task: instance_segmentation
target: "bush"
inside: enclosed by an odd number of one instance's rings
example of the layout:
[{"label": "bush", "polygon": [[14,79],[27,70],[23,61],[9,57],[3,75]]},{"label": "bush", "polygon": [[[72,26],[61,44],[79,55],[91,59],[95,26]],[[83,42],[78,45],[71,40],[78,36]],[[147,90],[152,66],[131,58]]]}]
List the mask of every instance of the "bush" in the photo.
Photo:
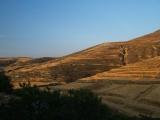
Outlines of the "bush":
[{"label": "bush", "polygon": [[11,81],[9,77],[5,75],[5,73],[4,72],[0,72],[0,92],[11,93],[13,89],[13,85],[9,82]]},{"label": "bush", "polygon": [[19,85],[24,88],[20,89],[22,90],[18,90],[14,91],[14,94],[20,97],[20,99],[12,99],[7,105],[5,104],[1,105],[0,110],[0,119],[15,120],[45,120],[97,120],[106,119],[109,112],[107,107],[101,103],[101,98],[97,97],[98,96],[89,90],[79,89],[81,90],[69,90],[68,92],[64,93],[63,94],[60,90],[56,90],[52,92],[51,92],[49,88],[44,89],[46,90],[40,91],[38,87],[34,86],[35,87],[30,87],[30,83],[26,84],[24,83]]},{"label": "bush", "polygon": [[131,117],[121,114],[116,114],[116,115],[111,113],[106,105],[102,104],[101,98],[100,98],[95,94],[89,90],[85,89],[74,90],[72,89],[65,93],[63,93],[59,90],[54,90],[56,91],[51,92],[49,88],[46,87],[46,89],[42,91],[35,85],[32,87],[30,87],[30,83],[26,84],[27,83],[24,83],[19,85],[23,88],[21,89],[15,90],[13,93],[17,96],[19,96],[19,98],[11,99],[8,104],[2,104],[0,107],[0,120],[160,120],[157,118],[153,118],[144,116],[140,116],[140,118],[135,117]]}]

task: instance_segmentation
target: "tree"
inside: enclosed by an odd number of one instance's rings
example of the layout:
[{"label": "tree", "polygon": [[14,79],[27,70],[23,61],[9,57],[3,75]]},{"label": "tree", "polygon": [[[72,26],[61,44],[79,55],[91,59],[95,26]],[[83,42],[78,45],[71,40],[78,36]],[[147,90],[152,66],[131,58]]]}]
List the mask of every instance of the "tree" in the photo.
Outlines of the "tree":
[{"label": "tree", "polygon": [[19,85],[23,88],[22,89],[18,89],[12,93],[20,98],[18,99],[13,99],[9,102],[7,104],[2,104],[0,107],[0,119],[15,120],[13,119],[20,120],[71,120],[98,120],[107,119],[107,115],[109,115],[109,112],[107,107],[101,103],[101,98],[100,98],[95,94],[89,90],[84,89],[74,90],[69,90],[68,92],[64,93],[63,93],[59,90],[57,90],[53,91],[52,93],[48,87],[46,90],[41,90],[37,87],[36,86],[30,87],[30,83],[27,84],[25,83]]},{"label": "tree", "polygon": [[0,107],[0,120],[53,120],[159,120],[159,118],[153,118],[144,116],[140,116],[139,118],[135,117],[131,117],[121,114],[114,114],[110,111],[106,105],[102,104],[101,98],[91,91],[86,89],[70,90],[69,91],[64,93],[59,90],[51,91],[47,86],[45,90],[41,90],[35,85],[31,88],[30,83],[26,84],[27,83],[23,83],[19,85],[23,88],[22,89],[18,89],[11,94],[13,94],[19,97],[18,98],[14,98],[10,100],[7,104],[1,104]]},{"label": "tree", "polygon": [[11,81],[10,78],[11,77],[6,76],[4,72],[1,71],[0,74],[0,92],[11,93],[13,89],[13,85],[9,82]]}]

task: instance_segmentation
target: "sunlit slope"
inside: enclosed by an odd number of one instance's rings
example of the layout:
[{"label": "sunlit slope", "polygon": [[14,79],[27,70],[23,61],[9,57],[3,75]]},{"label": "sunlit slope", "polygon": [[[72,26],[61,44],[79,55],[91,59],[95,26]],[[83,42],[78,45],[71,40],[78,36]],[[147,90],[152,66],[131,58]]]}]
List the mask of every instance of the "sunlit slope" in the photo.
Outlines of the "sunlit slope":
[{"label": "sunlit slope", "polygon": [[123,61],[119,58],[118,54],[121,49],[122,48],[116,47],[122,44],[120,43],[115,46],[116,45],[109,45],[113,43],[105,43],[100,45],[99,45],[80,52],[76,53],[49,61],[44,63],[34,64],[21,65],[17,68],[11,71],[12,67],[10,66],[4,70],[8,71],[8,74],[14,77],[11,78],[16,81],[23,81],[27,80],[36,81],[50,81],[56,78],[57,76],[56,80],[60,81],[64,81],[68,82],[75,81],[76,79],[84,77],[93,75],[97,73],[112,69],[113,68],[119,67],[124,65]]},{"label": "sunlit slope", "polygon": [[[41,82],[47,81],[51,81],[55,80],[60,82],[64,81],[65,82],[70,82],[75,81],[78,79],[91,76],[105,71],[112,70],[110,69],[121,67],[129,64],[138,62],[149,58],[153,58],[160,55],[160,31],[157,31],[152,33],[132,40],[124,42],[118,42],[104,43],[72,54],[58,58],[47,60],[49,61],[35,63],[33,62],[29,62],[26,64],[19,64],[12,66],[11,65],[5,68],[6,73],[11,76],[13,82],[14,81],[43,81]],[[12,68],[14,67],[15,69]]]},{"label": "sunlit slope", "polygon": [[158,79],[160,79],[160,56],[158,56],[156,57],[147,59],[140,62],[138,62],[133,64],[129,64],[125,66],[110,70],[111,71],[102,72],[104,73],[99,73],[91,77],[80,79],[83,80],[103,80],[101,79],[105,80],[110,79],[116,80],[120,79],[119,80],[123,79],[126,80],[130,80],[131,77],[133,81],[134,80],[138,80],[139,79],[135,79],[138,78],[142,78],[140,79],[139,80],[145,79],[143,80],[148,80],[146,79],[145,78]]}]

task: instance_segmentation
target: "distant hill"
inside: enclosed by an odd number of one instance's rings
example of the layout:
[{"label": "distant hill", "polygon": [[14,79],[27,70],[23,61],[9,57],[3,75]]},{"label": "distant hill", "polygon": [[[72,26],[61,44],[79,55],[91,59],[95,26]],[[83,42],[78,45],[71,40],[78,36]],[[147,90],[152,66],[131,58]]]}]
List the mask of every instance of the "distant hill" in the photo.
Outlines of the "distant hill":
[{"label": "distant hill", "polygon": [[23,57],[14,57],[10,58],[0,58],[0,67],[3,67],[8,66],[12,64],[12,65],[18,63],[25,62],[32,59],[33,58]]},{"label": "distant hill", "polygon": [[[31,59],[27,61],[15,64],[15,61],[11,61],[5,69],[6,73],[10,76],[11,76],[12,81],[43,81],[41,82],[47,81],[51,81],[55,80],[61,82],[72,82],[77,80],[78,79],[91,76],[101,72],[108,71],[112,69],[124,66],[130,64],[142,61],[146,59],[153,58],[157,56],[160,56],[160,30],[157,31],[135,39],[124,42],[116,42],[104,43],[72,54],[58,58],[43,58],[43,60],[39,59]],[[2,64],[1,60],[0,64]]]}]

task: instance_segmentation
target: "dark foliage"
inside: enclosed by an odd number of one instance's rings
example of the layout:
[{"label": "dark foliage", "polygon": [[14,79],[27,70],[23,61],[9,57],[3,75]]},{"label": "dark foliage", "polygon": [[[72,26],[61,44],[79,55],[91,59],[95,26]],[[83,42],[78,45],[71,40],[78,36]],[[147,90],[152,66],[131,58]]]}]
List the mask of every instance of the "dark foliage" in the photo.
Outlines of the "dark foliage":
[{"label": "dark foliage", "polygon": [[4,72],[0,72],[0,92],[11,93],[13,89],[13,85],[9,82],[11,81],[9,77],[5,75],[5,73]]},{"label": "dark foliage", "polygon": [[50,90],[47,86],[45,90],[39,90],[39,88],[35,86],[31,87],[30,88],[30,83],[26,84],[27,83],[24,83],[19,85],[23,88],[22,89],[16,90],[12,93],[15,95],[20,97],[19,98],[11,99],[8,104],[2,104],[0,107],[0,119],[3,120],[154,120],[159,120],[158,118],[156,119],[144,116],[142,116],[139,118],[135,117],[131,117],[121,114],[112,114],[106,105],[102,104],[101,99],[95,94],[89,90],[85,89],[73,90],[73,89],[63,94],[60,90],[56,90],[52,92]]},{"label": "dark foliage", "polygon": [[60,90],[56,90],[52,92],[51,92],[49,88],[46,88],[46,90],[40,91],[38,87],[34,86],[35,87],[30,87],[30,83],[26,84],[24,83],[19,85],[24,88],[23,89],[14,91],[14,94],[20,97],[19,99],[13,99],[7,104],[2,104],[0,108],[0,119],[11,120],[63,120],[92,120],[105,119],[109,116],[109,112],[107,107],[101,103],[101,98],[98,98],[96,94],[95,94],[89,90],[84,89],[76,90],[70,90],[66,93],[62,93]]}]

